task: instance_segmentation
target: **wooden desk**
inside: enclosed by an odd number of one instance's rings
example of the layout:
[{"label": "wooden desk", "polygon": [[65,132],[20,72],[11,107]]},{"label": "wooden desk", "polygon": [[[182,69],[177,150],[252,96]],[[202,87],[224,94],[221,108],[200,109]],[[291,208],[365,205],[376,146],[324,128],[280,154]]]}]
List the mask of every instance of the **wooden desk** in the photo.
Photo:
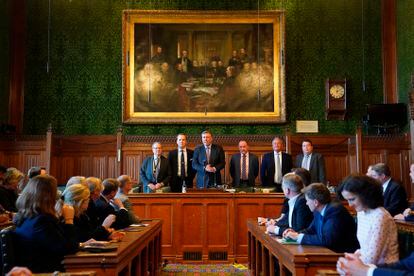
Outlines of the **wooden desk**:
[{"label": "wooden desk", "polygon": [[265,217],[278,217],[285,197],[282,193],[241,193],[235,194],[210,191],[193,193],[134,194],[129,196],[135,213],[141,218],[159,218],[163,220],[162,250],[163,258],[168,259],[172,262],[207,263],[226,263],[231,262],[246,263],[248,252],[246,219],[250,218]]},{"label": "wooden desk", "polygon": [[326,248],[317,246],[287,245],[281,244],[276,241],[276,237],[265,234],[265,226],[257,226],[257,220],[249,219],[247,223],[249,247],[248,255],[249,265],[251,271],[251,275],[274,275],[275,266],[279,265],[280,275],[287,275],[291,274],[296,275],[316,275],[318,270],[325,269],[336,269],[336,263],[339,257],[343,256],[343,254],[336,253]]},{"label": "wooden desk", "polygon": [[90,253],[81,251],[73,255],[64,256],[64,266],[67,272],[96,271],[98,276],[117,275],[160,275],[161,253],[161,234],[162,220],[151,220],[142,222],[150,224],[139,232],[127,231],[124,238],[119,244],[117,251],[101,253]]}]

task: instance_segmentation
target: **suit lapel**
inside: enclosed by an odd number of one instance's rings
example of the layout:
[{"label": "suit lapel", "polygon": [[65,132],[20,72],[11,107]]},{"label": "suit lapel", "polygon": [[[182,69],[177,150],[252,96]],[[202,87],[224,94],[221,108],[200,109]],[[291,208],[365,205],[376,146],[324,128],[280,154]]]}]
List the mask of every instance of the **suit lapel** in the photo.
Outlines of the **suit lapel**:
[{"label": "suit lapel", "polygon": [[313,164],[315,161],[315,153],[314,155],[312,152],[310,161],[309,166],[309,172],[312,168],[313,166]]}]

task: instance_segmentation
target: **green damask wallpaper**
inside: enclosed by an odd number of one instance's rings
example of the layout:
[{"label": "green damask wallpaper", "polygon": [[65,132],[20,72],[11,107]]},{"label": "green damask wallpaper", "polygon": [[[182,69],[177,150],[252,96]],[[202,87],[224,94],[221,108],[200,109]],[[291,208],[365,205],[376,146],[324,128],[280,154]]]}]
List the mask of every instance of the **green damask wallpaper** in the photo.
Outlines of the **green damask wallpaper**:
[{"label": "green damask wallpaper", "polygon": [[[121,62],[122,30],[121,13],[123,9],[246,9],[257,10],[257,1],[234,0],[220,1],[158,0],[132,1],[110,0],[61,0],[51,1],[50,58],[50,71],[46,72],[47,52],[48,1],[40,0],[27,1],[28,9],[28,32],[26,68],[24,131],[29,134],[43,134],[48,124],[52,123],[56,132],[63,134],[113,134],[121,124],[122,94],[122,66]],[[215,134],[269,134],[280,133],[288,129],[294,132],[296,119],[319,120],[320,133],[354,133],[355,127],[364,112],[364,103],[382,102],[381,35],[380,5],[377,0],[365,0],[363,11],[360,0],[335,1],[331,0],[314,0],[310,1],[296,0],[259,0],[260,9],[286,9],[286,86],[288,123],[281,125],[208,125]],[[348,92],[349,120],[344,122],[324,120],[325,97],[324,82],[328,77],[347,78]],[[155,135],[171,135],[181,132],[199,134],[206,125],[136,125],[124,126],[126,134]],[[362,43],[362,14],[364,14],[364,43]],[[362,91],[362,77],[365,76],[366,91]],[[365,63],[361,62],[364,51]]]},{"label": "green damask wallpaper", "polygon": [[0,123],[7,122],[8,116],[8,99],[9,87],[8,82],[9,76],[8,72],[9,72],[9,24],[10,17],[8,12],[9,8],[9,0],[2,0],[0,3]]},{"label": "green damask wallpaper", "polygon": [[398,79],[399,101],[408,103],[408,93],[412,90],[411,83],[411,75],[414,74],[414,1],[410,0],[397,0],[397,44],[398,66]]}]

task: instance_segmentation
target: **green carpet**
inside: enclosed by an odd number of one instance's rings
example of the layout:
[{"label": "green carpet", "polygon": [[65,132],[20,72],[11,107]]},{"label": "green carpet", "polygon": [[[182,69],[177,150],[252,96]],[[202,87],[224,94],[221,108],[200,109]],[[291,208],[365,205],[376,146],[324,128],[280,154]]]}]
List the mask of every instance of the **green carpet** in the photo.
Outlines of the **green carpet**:
[{"label": "green carpet", "polygon": [[230,275],[249,276],[250,274],[248,269],[246,265],[234,264],[173,264],[167,264],[163,269],[161,275],[166,276],[211,276],[215,275],[224,276]]}]

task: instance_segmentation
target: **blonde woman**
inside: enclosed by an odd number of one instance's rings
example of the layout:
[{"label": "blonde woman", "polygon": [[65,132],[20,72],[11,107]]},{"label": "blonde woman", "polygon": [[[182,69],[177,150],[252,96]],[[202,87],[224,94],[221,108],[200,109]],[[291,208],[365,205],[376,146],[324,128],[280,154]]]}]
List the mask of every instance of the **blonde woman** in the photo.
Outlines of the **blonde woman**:
[{"label": "blonde woman", "polygon": [[18,195],[18,191],[19,183],[24,181],[24,174],[15,168],[8,168],[5,176],[3,185],[0,186],[0,204],[6,211],[13,212],[17,212],[16,202]]}]

